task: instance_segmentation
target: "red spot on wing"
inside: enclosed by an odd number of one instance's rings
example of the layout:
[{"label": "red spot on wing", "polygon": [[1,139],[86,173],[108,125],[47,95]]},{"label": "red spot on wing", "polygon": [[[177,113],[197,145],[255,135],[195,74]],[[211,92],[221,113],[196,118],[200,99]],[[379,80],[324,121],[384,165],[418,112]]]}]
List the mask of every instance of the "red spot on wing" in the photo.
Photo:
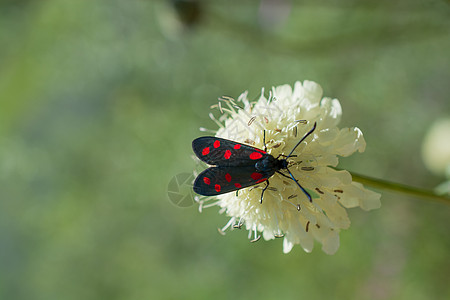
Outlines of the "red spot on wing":
[{"label": "red spot on wing", "polygon": [[229,159],[231,156],[231,151],[230,150],[226,150],[224,155],[225,159]]},{"label": "red spot on wing", "polygon": [[249,157],[251,158],[249,159],[255,160],[260,159],[263,155],[261,153],[257,152],[252,152]]},{"label": "red spot on wing", "polygon": [[214,147],[215,148],[221,147],[220,146],[220,141],[218,140],[216,140],[213,145]]},{"label": "red spot on wing", "polygon": [[202,155],[206,155],[210,153],[210,148],[209,147],[205,147],[202,151]]},{"label": "red spot on wing", "polygon": [[215,187],[216,192],[220,192],[221,188],[222,187],[218,184],[216,184]]},{"label": "red spot on wing", "polygon": [[234,184],[236,188],[241,188],[242,187],[241,184],[237,183]]},{"label": "red spot on wing", "polygon": [[204,177],[203,180],[205,184],[210,185],[211,181],[210,182],[210,178],[206,177]]},{"label": "red spot on wing", "polygon": [[225,176],[226,181],[230,182],[231,180],[231,176],[228,172]]},{"label": "red spot on wing", "polygon": [[240,144],[236,144],[234,147],[234,149],[238,150],[239,148],[240,150],[241,146]]},{"label": "red spot on wing", "polygon": [[262,174],[260,173],[255,172],[251,174],[251,178],[254,180],[260,180],[262,178]]},{"label": "red spot on wing", "polygon": [[256,182],[256,183],[260,183],[266,181],[267,179],[268,178],[263,178],[257,181]]}]

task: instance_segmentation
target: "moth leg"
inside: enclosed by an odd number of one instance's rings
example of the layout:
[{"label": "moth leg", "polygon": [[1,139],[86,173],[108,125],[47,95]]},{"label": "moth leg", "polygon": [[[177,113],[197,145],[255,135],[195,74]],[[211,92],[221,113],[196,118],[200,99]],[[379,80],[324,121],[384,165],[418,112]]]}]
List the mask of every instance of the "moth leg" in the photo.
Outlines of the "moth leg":
[{"label": "moth leg", "polygon": [[269,184],[269,180],[267,180],[266,183],[267,183],[265,188],[263,190],[261,194],[261,196],[260,203],[262,204],[264,192],[266,191],[269,186],[270,182]]},{"label": "moth leg", "polygon": [[291,177],[286,175],[279,171],[276,171],[277,173],[287,178],[292,180],[292,178]]},{"label": "moth leg", "polygon": [[[279,154],[277,157],[278,160],[280,158],[278,157],[283,157],[287,158],[289,156],[287,156],[283,154]],[[297,157],[297,155],[291,155],[290,157]]]}]

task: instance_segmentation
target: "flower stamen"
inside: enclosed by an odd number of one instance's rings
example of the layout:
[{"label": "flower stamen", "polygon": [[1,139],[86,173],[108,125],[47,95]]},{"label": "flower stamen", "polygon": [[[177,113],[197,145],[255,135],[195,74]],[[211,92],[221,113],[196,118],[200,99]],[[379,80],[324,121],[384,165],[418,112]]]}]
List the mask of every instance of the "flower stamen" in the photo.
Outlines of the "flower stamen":
[{"label": "flower stamen", "polygon": [[247,125],[250,126],[251,126],[251,124],[255,121],[256,117],[257,116],[252,116],[254,117],[250,118],[250,120],[249,120]]},{"label": "flower stamen", "polygon": [[252,243],[254,243],[260,240],[261,236],[262,235],[257,235],[257,231],[255,229],[254,234],[255,238],[249,241]]}]

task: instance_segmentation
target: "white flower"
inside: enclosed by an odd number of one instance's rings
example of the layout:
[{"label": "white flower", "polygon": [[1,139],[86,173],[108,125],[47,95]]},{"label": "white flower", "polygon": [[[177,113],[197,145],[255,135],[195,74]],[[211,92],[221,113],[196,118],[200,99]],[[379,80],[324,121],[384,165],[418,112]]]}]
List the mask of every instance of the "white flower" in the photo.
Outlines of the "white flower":
[{"label": "white flower", "polygon": [[[200,208],[216,205],[231,218],[223,230],[244,226],[249,232],[249,239],[253,236],[256,241],[260,235],[266,240],[284,236],[283,251],[288,254],[295,244],[300,244],[307,253],[312,251],[315,239],[322,244],[323,251],[328,254],[334,254],[339,247],[339,231],[349,227],[350,222],[345,208],[360,207],[365,210],[380,208],[380,194],[366,189],[360,184],[352,181],[351,174],[345,170],[339,171],[332,168],[338,165],[338,156],[348,156],[356,151],[364,152],[366,144],[361,131],[357,127],[341,129],[337,128],[342,112],[338,99],[322,98],[322,88],[314,81],[295,82],[293,90],[288,84],[272,88],[268,100],[264,95],[264,88],[258,101],[250,102],[247,98],[247,91],[240,95],[237,101],[227,97],[221,98],[218,107],[222,115],[219,119],[212,118],[220,127],[215,136],[251,145],[263,149],[267,146],[267,152],[276,157],[281,154],[288,155],[302,137],[317,123],[316,130],[296,148],[294,153],[296,157],[289,157],[289,169],[293,175],[312,197],[311,202],[294,181],[275,173],[270,179],[270,187],[264,192],[263,203],[259,203],[265,183],[239,190],[238,194],[233,192],[213,197],[203,197],[199,199]],[[262,144],[264,133],[266,145]]]}]

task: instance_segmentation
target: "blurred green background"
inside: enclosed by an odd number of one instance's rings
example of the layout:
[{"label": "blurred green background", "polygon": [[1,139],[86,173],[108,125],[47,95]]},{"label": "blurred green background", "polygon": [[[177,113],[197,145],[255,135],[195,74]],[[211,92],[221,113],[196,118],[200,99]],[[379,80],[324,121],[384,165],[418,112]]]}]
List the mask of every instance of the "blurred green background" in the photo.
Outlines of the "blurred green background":
[{"label": "blurred green background", "polygon": [[246,89],[251,99],[258,99],[261,88],[308,79],[323,85],[324,95],[340,99],[343,110],[342,126],[360,126],[368,144],[366,152],[341,160],[340,166],[356,172],[416,186],[433,188],[446,178],[431,174],[422,161],[420,148],[425,135],[434,120],[450,114],[450,12],[448,0],[355,1],[217,1],[30,1],[0,0],[0,299],[276,299],[450,299],[450,263],[449,206],[383,192],[381,209],[371,212],[349,209],[352,226],[341,234],[341,248],[333,257],[323,253],[318,244],[310,255],[296,245],[290,254],[282,254],[282,240],[249,244],[246,231],[235,230],[221,237],[216,230],[229,220],[214,207],[199,214],[196,204],[183,209],[168,201],[167,186],[173,176],[193,170],[191,140],[201,135],[198,127],[217,128],[207,115],[221,94],[236,97]]}]

